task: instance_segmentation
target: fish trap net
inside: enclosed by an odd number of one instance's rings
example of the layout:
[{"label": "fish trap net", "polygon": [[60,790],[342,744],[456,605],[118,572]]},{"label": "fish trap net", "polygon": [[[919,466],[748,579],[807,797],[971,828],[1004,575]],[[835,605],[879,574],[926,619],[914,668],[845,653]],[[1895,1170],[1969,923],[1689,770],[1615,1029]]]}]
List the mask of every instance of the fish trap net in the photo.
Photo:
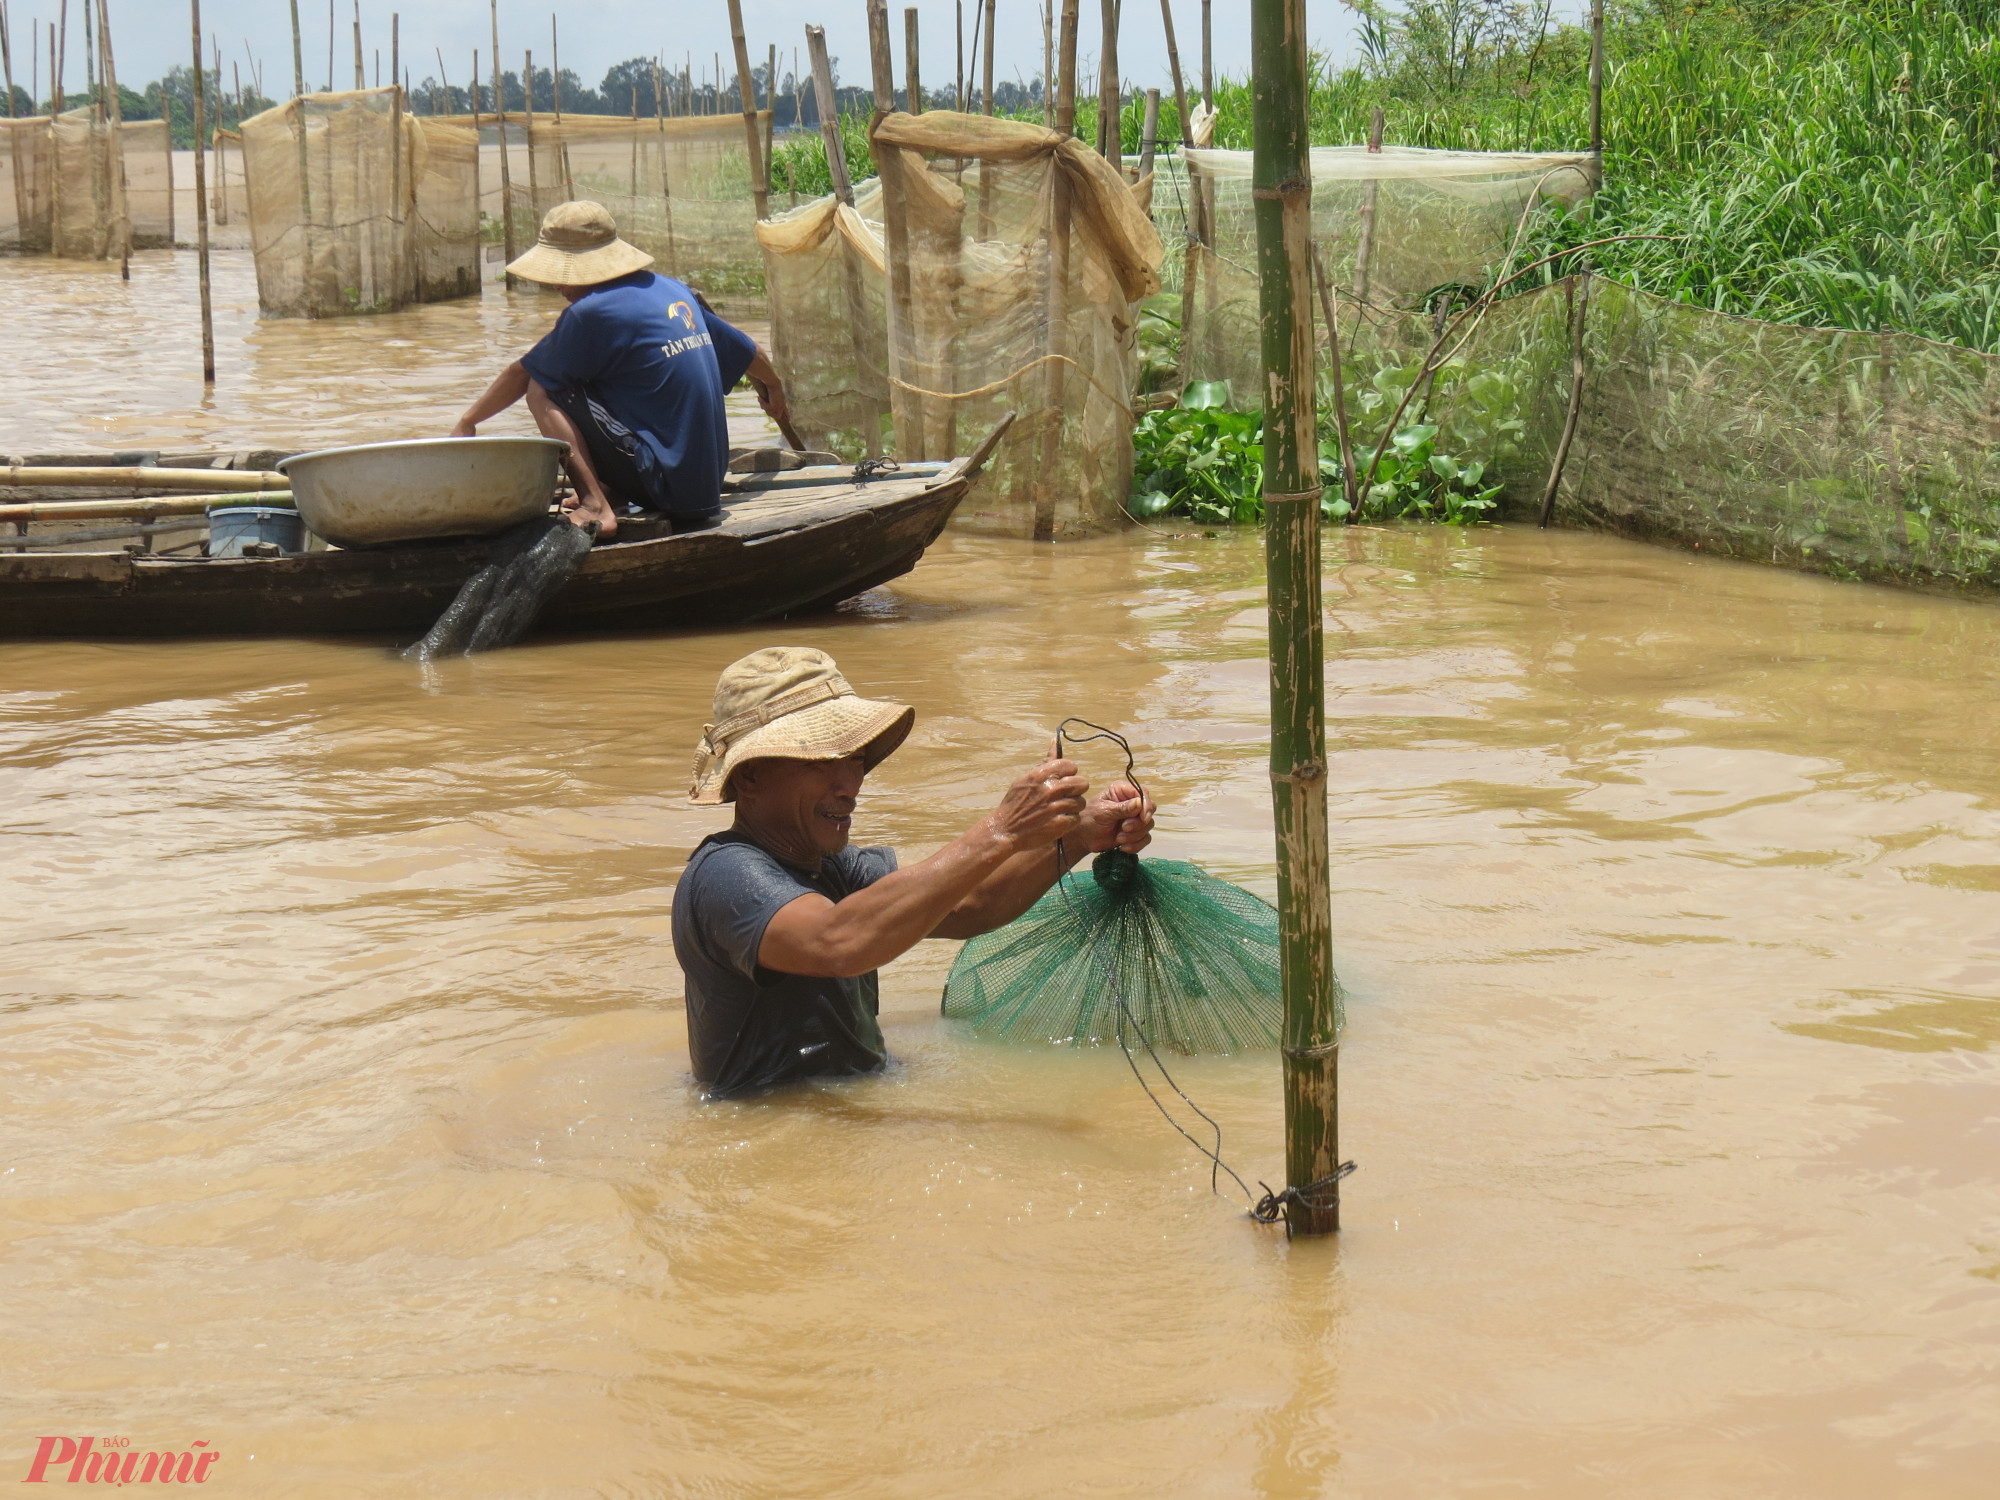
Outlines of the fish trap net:
[{"label": "fish trap net", "polygon": [[478,176],[476,136],[472,131],[405,113],[399,89],[387,88],[302,96],[251,117],[241,127],[241,150],[260,305],[268,316],[320,318],[391,311],[406,305],[474,294],[478,289]]},{"label": "fish trap net", "polygon": [[171,247],[174,235],[172,167],[167,124],[163,121],[114,122],[95,118],[91,109],[77,109],[56,116],[0,121],[0,250],[86,260],[113,258],[134,249]]}]

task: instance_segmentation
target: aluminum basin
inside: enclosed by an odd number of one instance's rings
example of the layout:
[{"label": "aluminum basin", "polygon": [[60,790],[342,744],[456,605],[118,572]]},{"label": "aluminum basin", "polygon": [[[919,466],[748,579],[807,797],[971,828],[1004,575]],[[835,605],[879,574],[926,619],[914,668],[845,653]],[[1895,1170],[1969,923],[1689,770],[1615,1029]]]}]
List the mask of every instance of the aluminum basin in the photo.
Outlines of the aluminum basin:
[{"label": "aluminum basin", "polygon": [[547,511],[555,495],[558,463],[568,449],[564,442],[539,436],[409,440],[330,449],[293,456],[277,465],[290,481],[299,513],[312,533],[341,548],[364,548],[414,540],[494,534]]}]

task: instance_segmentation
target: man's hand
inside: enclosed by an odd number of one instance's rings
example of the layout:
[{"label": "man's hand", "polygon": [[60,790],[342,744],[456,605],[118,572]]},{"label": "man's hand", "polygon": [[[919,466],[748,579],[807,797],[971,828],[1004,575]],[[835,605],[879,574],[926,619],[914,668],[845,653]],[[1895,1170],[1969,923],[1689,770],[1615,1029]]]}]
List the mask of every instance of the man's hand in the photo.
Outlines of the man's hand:
[{"label": "man's hand", "polygon": [[1153,832],[1155,807],[1153,801],[1130,781],[1120,780],[1107,787],[1083,812],[1078,825],[1078,837],[1084,852],[1101,853],[1115,848],[1130,853],[1137,853],[1149,844]]},{"label": "man's hand", "polygon": [[468,419],[462,417],[449,432],[448,436],[454,438],[469,438],[477,435],[477,429],[475,423]]},{"label": "man's hand", "polygon": [[1088,784],[1073,761],[1057,758],[1053,741],[1047,759],[1020,777],[1008,789],[989,821],[993,833],[1017,853],[1047,847],[1073,833],[1083,815]]},{"label": "man's hand", "polygon": [[768,383],[752,380],[756,396],[761,407],[774,423],[782,427],[789,419],[789,405],[781,383],[774,380]]}]

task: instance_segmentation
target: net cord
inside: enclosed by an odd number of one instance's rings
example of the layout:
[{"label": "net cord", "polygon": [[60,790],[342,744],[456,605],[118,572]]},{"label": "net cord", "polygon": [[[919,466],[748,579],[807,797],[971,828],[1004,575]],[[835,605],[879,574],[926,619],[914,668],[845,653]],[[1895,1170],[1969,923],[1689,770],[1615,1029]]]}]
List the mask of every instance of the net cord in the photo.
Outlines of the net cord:
[{"label": "net cord", "polygon": [[[1222,1158],[1222,1128],[1173,1079],[1144,1028],[1130,1010],[1115,968],[1100,946],[1109,989],[1118,1004],[1117,1042],[1136,1080],[1164,1119],[1211,1163],[1211,1193],[1220,1197],[1219,1176],[1226,1172],[1244,1195],[1250,1217],[1261,1223],[1288,1222],[1287,1210],[1292,1204],[1308,1209],[1337,1208],[1339,1200],[1338,1182],[1357,1169],[1351,1160],[1332,1173],[1301,1188],[1288,1187],[1277,1193],[1262,1181],[1263,1197],[1253,1194],[1245,1180]],[[1126,1034],[1128,1025],[1165,1083],[1213,1131],[1214,1147],[1204,1144],[1171,1113],[1141,1069]],[[1062,758],[1066,738],[1072,744],[1103,740],[1115,744],[1126,756],[1125,778],[1144,796],[1143,787],[1136,776],[1134,755],[1128,740],[1113,730],[1072,716],[1060,722],[1055,732],[1056,757]],[[1081,927],[1083,923],[1067,887],[1069,868],[1062,840],[1056,841],[1057,887]],[[1073,724],[1093,732],[1075,734]]]}]

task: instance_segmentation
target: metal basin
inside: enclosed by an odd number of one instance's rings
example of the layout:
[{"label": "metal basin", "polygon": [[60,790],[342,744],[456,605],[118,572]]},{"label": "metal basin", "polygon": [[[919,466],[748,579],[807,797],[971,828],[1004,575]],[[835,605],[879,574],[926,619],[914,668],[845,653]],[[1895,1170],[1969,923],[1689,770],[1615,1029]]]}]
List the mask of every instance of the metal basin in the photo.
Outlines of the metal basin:
[{"label": "metal basin", "polygon": [[277,465],[290,481],[297,508],[307,527],[326,541],[342,548],[363,548],[413,540],[494,534],[545,512],[554,498],[558,464],[568,444],[545,437],[475,437],[398,441],[316,451],[291,457]]}]

